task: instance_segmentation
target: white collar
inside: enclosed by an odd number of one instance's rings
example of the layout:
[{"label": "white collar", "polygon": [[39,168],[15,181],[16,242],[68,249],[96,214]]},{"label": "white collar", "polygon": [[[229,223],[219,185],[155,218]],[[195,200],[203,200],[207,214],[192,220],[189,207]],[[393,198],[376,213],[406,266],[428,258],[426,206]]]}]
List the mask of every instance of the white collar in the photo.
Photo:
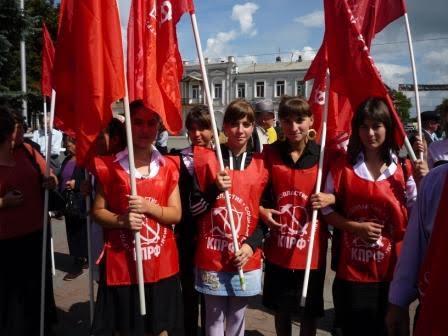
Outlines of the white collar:
[{"label": "white collar", "polygon": [[[149,165],[150,172],[149,176],[143,176],[137,169],[135,172],[135,177],[139,179],[145,179],[154,178],[158,174],[160,167],[165,165],[166,161],[162,154],[157,150],[155,146],[152,146],[152,153]],[[129,167],[128,150],[126,147],[123,151],[119,152],[115,155],[115,159],[114,162],[118,162],[127,173],[130,174]]]},{"label": "white collar", "polygon": [[381,175],[375,180],[368,169],[365,162],[364,153],[360,152],[357,157],[356,163],[353,167],[355,174],[361,178],[372,182],[385,180],[391,176],[395,173],[397,169],[398,157],[392,152],[390,152],[391,159],[391,163]]}]

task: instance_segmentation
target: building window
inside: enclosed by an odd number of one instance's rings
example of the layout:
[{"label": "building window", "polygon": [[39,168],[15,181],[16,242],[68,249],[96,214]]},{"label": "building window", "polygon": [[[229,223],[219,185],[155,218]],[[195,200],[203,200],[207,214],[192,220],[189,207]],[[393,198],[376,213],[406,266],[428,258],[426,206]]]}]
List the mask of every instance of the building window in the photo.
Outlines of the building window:
[{"label": "building window", "polygon": [[274,96],[279,97],[280,97],[284,95],[285,93],[285,81],[283,80],[278,80],[280,81],[276,81],[276,86],[275,91],[276,95]]},{"label": "building window", "polygon": [[237,86],[237,98],[246,98],[246,87],[245,83],[238,83]]},{"label": "building window", "polygon": [[220,83],[215,83],[214,86],[214,97],[215,99],[219,99],[222,98],[222,84]]},{"label": "building window", "polygon": [[192,85],[192,99],[199,99],[199,89],[200,91],[199,85],[195,84],[196,85]]},{"label": "building window", "polygon": [[296,96],[300,96],[304,97],[305,95],[305,85],[304,81],[302,81],[298,80],[297,82],[296,80]]},{"label": "building window", "polygon": [[265,85],[264,81],[260,81],[256,82],[256,97],[259,98],[264,98],[265,96]]}]

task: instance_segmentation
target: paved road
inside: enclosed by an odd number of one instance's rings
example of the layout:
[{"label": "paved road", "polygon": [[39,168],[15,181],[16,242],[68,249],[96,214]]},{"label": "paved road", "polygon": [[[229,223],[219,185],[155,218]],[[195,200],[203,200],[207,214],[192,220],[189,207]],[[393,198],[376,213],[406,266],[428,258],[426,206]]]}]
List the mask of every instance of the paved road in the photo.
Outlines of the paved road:
[{"label": "paved road", "polygon": [[[77,336],[88,335],[89,329],[88,275],[88,270],[75,280],[68,282],[62,280],[65,273],[71,269],[72,259],[68,255],[68,251],[66,239],[65,224],[63,220],[57,220],[53,219],[52,222],[55,250],[56,272],[54,279],[54,283],[55,299],[58,310],[59,323],[55,328],[55,334],[58,336]],[[246,336],[275,336],[273,315],[261,305],[261,297],[257,296],[252,299],[247,312],[246,327]],[[334,273],[328,269],[325,285],[324,300],[325,298],[325,317],[320,320],[318,324],[318,336],[331,335],[331,328],[334,311],[331,296],[331,284],[334,277]],[[299,324],[295,322],[293,328],[293,335],[299,335]]]}]

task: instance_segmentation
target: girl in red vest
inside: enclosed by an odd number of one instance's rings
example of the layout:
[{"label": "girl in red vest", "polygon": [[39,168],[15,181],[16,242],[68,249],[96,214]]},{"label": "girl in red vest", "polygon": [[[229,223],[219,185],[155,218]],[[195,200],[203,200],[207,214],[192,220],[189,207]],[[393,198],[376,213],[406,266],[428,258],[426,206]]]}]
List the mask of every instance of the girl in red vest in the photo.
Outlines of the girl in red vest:
[{"label": "girl in red vest", "polygon": [[383,100],[376,98],[370,98],[359,107],[352,121],[352,133],[349,142],[347,155],[332,163],[331,172],[327,178],[326,191],[334,193],[336,197],[335,209],[322,209],[326,221],[335,228],[333,244],[333,266],[336,272],[336,276],[333,286],[333,297],[335,309],[335,324],[342,329],[343,335],[386,335],[384,319],[386,314],[388,290],[402,242],[408,219],[408,209],[416,196],[416,187],[408,164],[399,160],[396,153],[397,146],[393,140],[393,122],[388,108]]},{"label": "girl in red vest", "polygon": [[[284,336],[291,336],[292,316],[299,313],[300,300],[304,277],[308,247],[310,237],[312,210],[320,206],[330,204],[334,199],[333,195],[320,194],[314,195],[317,176],[320,147],[313,140],[316,131],[312,130],[313,120],[311,109],[305,100],[295,97],[284,97],[280,103],[278,113],[281,126],[287,141],[279,141],[266,147],[263,152],[270,177],[269,184],[270,195],[272,199],[268,201],[270,209],[261,208],[262,219],[270,226],[271,230],[264,243],[265,263],[265,273],[263,293],[263,304],[275,312],[275,324],[277,335]],[[313,254],[312,267],[306,304],[301,321],[301,335],[316,335],[316,318],[322,316],[324,311],[323,300],[323,293],[325,273],[325,262],[328,236],[326,227],[318,223]]]},{"label": "girl in red vest", "polygon": [[[251,138],[254,127],[255,116],[252,106],[244,100],[235,100],[227,107],[223,122],[224,133],[228,138],[227,144],[221,146],[224,164],[228,168],[224,171],[219,171],[218,161],[213,150],[195,146],[194,159],[195,178],[203,198],[192,197],[191,207],[193,212],[197,216],[198,236],[196,255],[196,289],[205,296],[206,316],[206,335],[215,336],[244,336],[244,316],[249,297],[259,294],[261,290],[261,251],[257,248],[261,245],[262,235],[258,228],[258,216],[260,199],[267,181],[267,174],[261,154],[251,152]],[[240,250],[235,254],[229,220],[233,216]],[[242,290],[237,269],[243,267],[247,289]],[[230,192],[231,214],[228,213],[224,197],[224,190]]]},{"label": "girl in red vest", "polygon": [[[130,196],[130,187],[128,153],[126,149],[112,157],[95,158],[95,170],[100,186],[96,194],[92,212],[95,221],[104,227],[104,246],[102,262],[103,273],[100,282],[92,332],[93,335],[183,335],[182,303],[180,286],[178,256],[173,226],[180,221],[181,213],[180,197],[177,184],[178,174],[175,164],[168,158],[163,157],[152,144],[156,138],[159,121],[158,115],[145,107],[141,101],[131,103],[131,116],[136,172],[137,196]],[[147,312],[147,316],[141,316],[139,307],[134,240],[134,231],[140,231]]]},{"label": "girl in red vest", "polygon": [[[208,148],[213,148],[213,136],[209,108],[205,105],[197,105],[188,112],[186,117],[185,124],[191,145],[181,150],[178,157],[180,171],[179,184],[182,206],[182,218],[180,223],[176,227],[176,236],[179,250],[180,268],[184,309],[184,322],[186,335],[197,335],[199,328],[198,324],[199,306],[199,302],[201,302],[201,325],[204,326],[205,322],[205,313],[203,296],[198,293],[195,289],[195,276],[194,255],[196,250],[197,238],[197,227],[189,204],[195,195],[191,192],[195,190],[194,183],[194,157],[193,153],[196,146]],[[201,332],[205,336],[205,328],[201,328]]]}]

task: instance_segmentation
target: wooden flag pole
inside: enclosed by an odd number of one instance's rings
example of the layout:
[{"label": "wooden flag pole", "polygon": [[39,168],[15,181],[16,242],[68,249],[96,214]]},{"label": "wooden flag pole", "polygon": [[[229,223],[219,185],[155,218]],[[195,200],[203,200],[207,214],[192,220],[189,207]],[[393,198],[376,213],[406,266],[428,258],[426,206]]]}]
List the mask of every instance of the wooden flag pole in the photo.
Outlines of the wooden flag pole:
[{"label": "wooden flag pole", "polygon": [[[194,12],[190,14],[191,22],[194,36],[197,52],[201,70],[207,103],[209,109],[214,138],[216,139],[217,143],[215,147],[221,172],[225,168],[224,166],[221,149],[219,143],[219,136],[214,113],[213,102],[211,96],[208,79],[202,49],[196,17]],[[224,192],[227,211],[229,215],[229,219],[235,253],[238,252],[239,248],[232,210],[230,200],[230,195],[228,191]],[[239,267],[238,271],[242,290],[245,290],[246,287],[243,269]]]},{"label": "wooden flag pole", "polygon": [[[321,190],[322,179],[325,148],[326,142],[327,130],[328,108],[329,95],[330,81],[330,76],[329,71],[327,68],[326,79],[325,100],[324,111],[322,119],[322,125],[321,129],[322,131],[320,149],[318,172],[316,184],[315,189],[315,193],[318,194]],[[312,213],[311,229],[309,242],[308,247],[306,265],[301,299],[300,304],[301,307],[305,307],[309,281],[314,244],[315,237],[315,233],[317,229],[317,221],[318,211],[316,208]]]},{"label": "wooden flag pole", "polygon": [[[44,213],[43,230],[42,253],[41,276],[41,295],[40,318],[40,336],[44,336],[45,313],[45,309],[46,271],[46,255],[48,232],[48,209],[49,193],[48,189],[45,189],[44,196]],[[48,137],[46,149],[46,164],[45,177],[47,178],[50,174],[50,161],[51,153],[52,135],[54,119],[55,104],[56,94],[55,90],[52,90],[51,102],[50,109],[50,119]]]},{"label": "wooden flag pole", "polygon": [[[414,86],[415,98],[416,109],[417,119],[418,131],[418,135],[423,142],[422,126],[421,117],[421,111],[419,94],[417,74],[414,52],[413,48],[411,32],[410,27],[408,15],[406,12],[404,15],[407,34],[408,44],[411,63],[412,69]],[[424,157],[422,151],[419,156],[422,161]]]}]

